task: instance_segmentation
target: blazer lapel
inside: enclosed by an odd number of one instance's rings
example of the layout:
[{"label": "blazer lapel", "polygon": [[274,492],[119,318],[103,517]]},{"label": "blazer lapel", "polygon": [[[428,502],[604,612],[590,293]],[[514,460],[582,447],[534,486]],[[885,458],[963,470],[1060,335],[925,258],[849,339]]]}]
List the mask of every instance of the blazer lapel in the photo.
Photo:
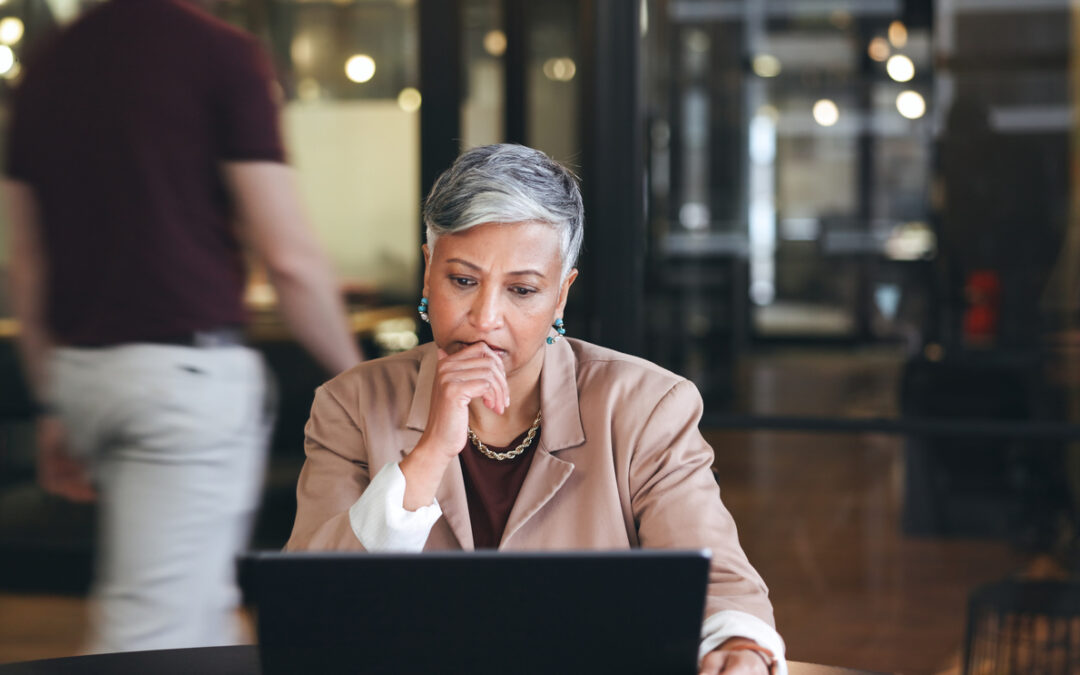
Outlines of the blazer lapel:
[{"label": "blazer lapel", "polygon": [[553,454],[564,449],[581,445],[586,441],[580,414],[576,376],[576,361],[569,341],[565,339],[546,347],[545,361],[540,380],[541,409],[543,418],[540,444],[510,514],[499,548],[504,548],[517,531],[558,493],[574,470],[573,463],[558,458]]},{"label": "blazer lapel", "polygon": [[549,501],[561,488],[573,471],[573,464],[557,458],[541,446],[536,452],[523,484],[510,513],[499,547],[503,549],[518,530]]},{"label": "blazer lapel", "polygon": [[470,551],[475,550],[462,471],[459,459],[450,462],[436,493],[436,497],[446,520],[452,531],[457,538],[463,550]]},{"label": "blazer lapel", "polygon": [[586,440],[580,413],[576,367],[576,360],[571,344],[574,339],[564,339],[546,347],[545,361],[540,377],[542,424],[541,446],[553,452],[583,444]]},{"label": "blazer lapel", "polygon": [[[436,497],[446,521],[463,550],[474,550],[474,544],[463,477],[459,461],[452,461],[448,467],[436,492]],[[428,418],[432,390],[437,361],[436,349],[433,343],[429,343],[422,358],[413,399],[406,423],[408,428],[423,432]],[[402,450],[403,455],[407,454],[411,450]]]}]

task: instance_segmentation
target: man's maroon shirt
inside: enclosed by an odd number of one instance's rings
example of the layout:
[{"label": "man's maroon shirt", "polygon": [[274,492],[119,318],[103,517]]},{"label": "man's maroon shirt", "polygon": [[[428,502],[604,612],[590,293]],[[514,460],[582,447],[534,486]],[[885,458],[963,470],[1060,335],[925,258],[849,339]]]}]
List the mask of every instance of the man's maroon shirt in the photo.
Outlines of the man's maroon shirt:
[{"label": "man's maroon shirt", "polygon": [[272,73],[255,40],[182,0],[112,0],[89,11],[29,62],[16,95],[9,135],[7,166],[9,177],[31,184],[39,201],[47,263],[46,320],[58,343],[76,345],[115,344],[173,336],[243,322],[244,264],[220,167],[226,161],[284,161],[277,106],[271,93]]}]

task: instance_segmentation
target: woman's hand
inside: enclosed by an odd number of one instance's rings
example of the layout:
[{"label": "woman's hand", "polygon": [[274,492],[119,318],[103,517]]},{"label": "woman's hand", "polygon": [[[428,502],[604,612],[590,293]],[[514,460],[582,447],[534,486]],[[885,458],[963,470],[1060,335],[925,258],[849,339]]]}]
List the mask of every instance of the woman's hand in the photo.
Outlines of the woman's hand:
[{"label": "woman's hand", "polygon": [[509,389],[503,363],[496,353],[484,343],[479,342],[450,355],[439,348],[438,353],[439,360],[433,385],[428,419],[425,431],[418,446],[429,446],[452,458],[459,454],[465,445],[469,420],[469,405],[473,399],[482,399],[484,405],[495,413],[502,414],[509,404]]},{"label": "woman's hand", "polygon": [[473,399],[481,399],[486,407],[501,415],[509,404],[509,390],[503,362],[491,348],[481,342],[469,346],[450,356],[439,348],[438,355],[439,360],[433,384],[428,420],[424,432],[415,448],[399,465],[406,480],[406,488],[403,507],[412,511],[432,503],[447,466],[462,450],[466,443],[469,418],[469,405]]},{"label": "woman's hand", "polygon": [[732,638],[716,649],[710,652],[703,658],[699,671],[699,675],[767,675],[771,672],[767,662],[767,656],[756,651],[744,649],[734,650],[727,647],[742,643],[755,644],[749,640],[742,638]]}]

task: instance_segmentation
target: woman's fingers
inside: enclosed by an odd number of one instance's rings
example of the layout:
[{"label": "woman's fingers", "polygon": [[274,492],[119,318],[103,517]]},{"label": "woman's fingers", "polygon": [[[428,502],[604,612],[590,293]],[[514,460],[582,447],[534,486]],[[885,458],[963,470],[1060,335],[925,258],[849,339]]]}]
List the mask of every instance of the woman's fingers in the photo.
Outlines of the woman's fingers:
[{"label": "woman's fingers", "polygon": [[492,351],[481,343],[470,347],[440,361],[439,366],[439,378],[452,377],[461,377],[463,373],[469,373],[469,377],[483,376],[476,371],[487,371],[491,379],[493,386],[491,399],[484,402],[493,410],[501,414],[509,404],[509,389],[504,366],[500,358]]},{"label": "woman's fingers", "polygon": [[509,400],[509,389],[503,363],[496,353],[484,343],[476,343],[449,355],[444,349],[437,349],[438,359],[427,426],[421,442],[437,448],[448,456],[453,456],[460,452],[466,442],[469,415],[468,406],[472,400],[480,399],[485,406],[498,414],[504,414]]},{"label": "woman's fingers", "polygon": [[[494,411],[501,414],[505,409],[506,385],[505,380],[500,374],[484,364],[480,364],[476,367],[469,369],[453,371],[441,375],[444,385],[478,382],[484,385],[479,389],[470,387],[469,392],[479,391],[479,394],[473,394],[472,398],[482,396],[486,405]],[[468,401],[462,401],[467,405]],[[452,398],[459,398],[457,395]]]},{"label": "woman's fingers", "polygon": [[468,424],[468,406],[471,401],[478,399],[488,408],[498,414],[503,414],[509,404],[509,388],[503,362],[495,352],[484,343],[476,343],[452,354],[438,348],[437,354],[439,359],[436,372],[428,427],[425,433],[430,440],[438,439],[438,445],[446,452],[460,452],[465,437]]},{"label": "woman's fingers", "polygon": [[492,386],[491,382],[485,379],[467,379],[469,380],[455,381],[450,383],[446,386],[448,397],[463,408],[467,407],[468,402],[476,398],[482,398],[486,403],[490,401],[494,402],[495,395],[492,392]]},{"label": "woman's fingers", "polygon": [[489,359],[482,359],[481,362],[475,364],[472,371],[483,371],[483,374],[477,373],[478,377],[487,378],[492,385],[491,398],[488,407],[501,415],[509,404],[509,387],[501,363],[496,363]]}]

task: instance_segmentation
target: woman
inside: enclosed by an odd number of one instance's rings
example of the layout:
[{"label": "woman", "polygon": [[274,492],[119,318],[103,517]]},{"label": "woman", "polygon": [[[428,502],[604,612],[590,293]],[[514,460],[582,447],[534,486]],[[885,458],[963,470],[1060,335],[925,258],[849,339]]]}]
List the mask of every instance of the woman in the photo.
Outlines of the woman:
[{"label": "woman", "polygon": [[317,391],[306,433],[306,461],[298,484],[298,512],[287,550],[609,549],[711,547],[713,558],[701,652],[701,673],[747,673],[784,672],[783,644],[774,629],[767,589],[740,549],[733,521],[722,504],[710,468],[714,454],[697,429],[703,403],[691,382],[642,360],[561,336],[566,296],[578,273],[574,266],[582,241],[583,210],[579,188],[570,172],[538,151],[514,145],[492,145],[467,151],[439,178],[423,206],[427,236],[421,317],[431,323],[435,343],[366,363],[335,378]]}]

